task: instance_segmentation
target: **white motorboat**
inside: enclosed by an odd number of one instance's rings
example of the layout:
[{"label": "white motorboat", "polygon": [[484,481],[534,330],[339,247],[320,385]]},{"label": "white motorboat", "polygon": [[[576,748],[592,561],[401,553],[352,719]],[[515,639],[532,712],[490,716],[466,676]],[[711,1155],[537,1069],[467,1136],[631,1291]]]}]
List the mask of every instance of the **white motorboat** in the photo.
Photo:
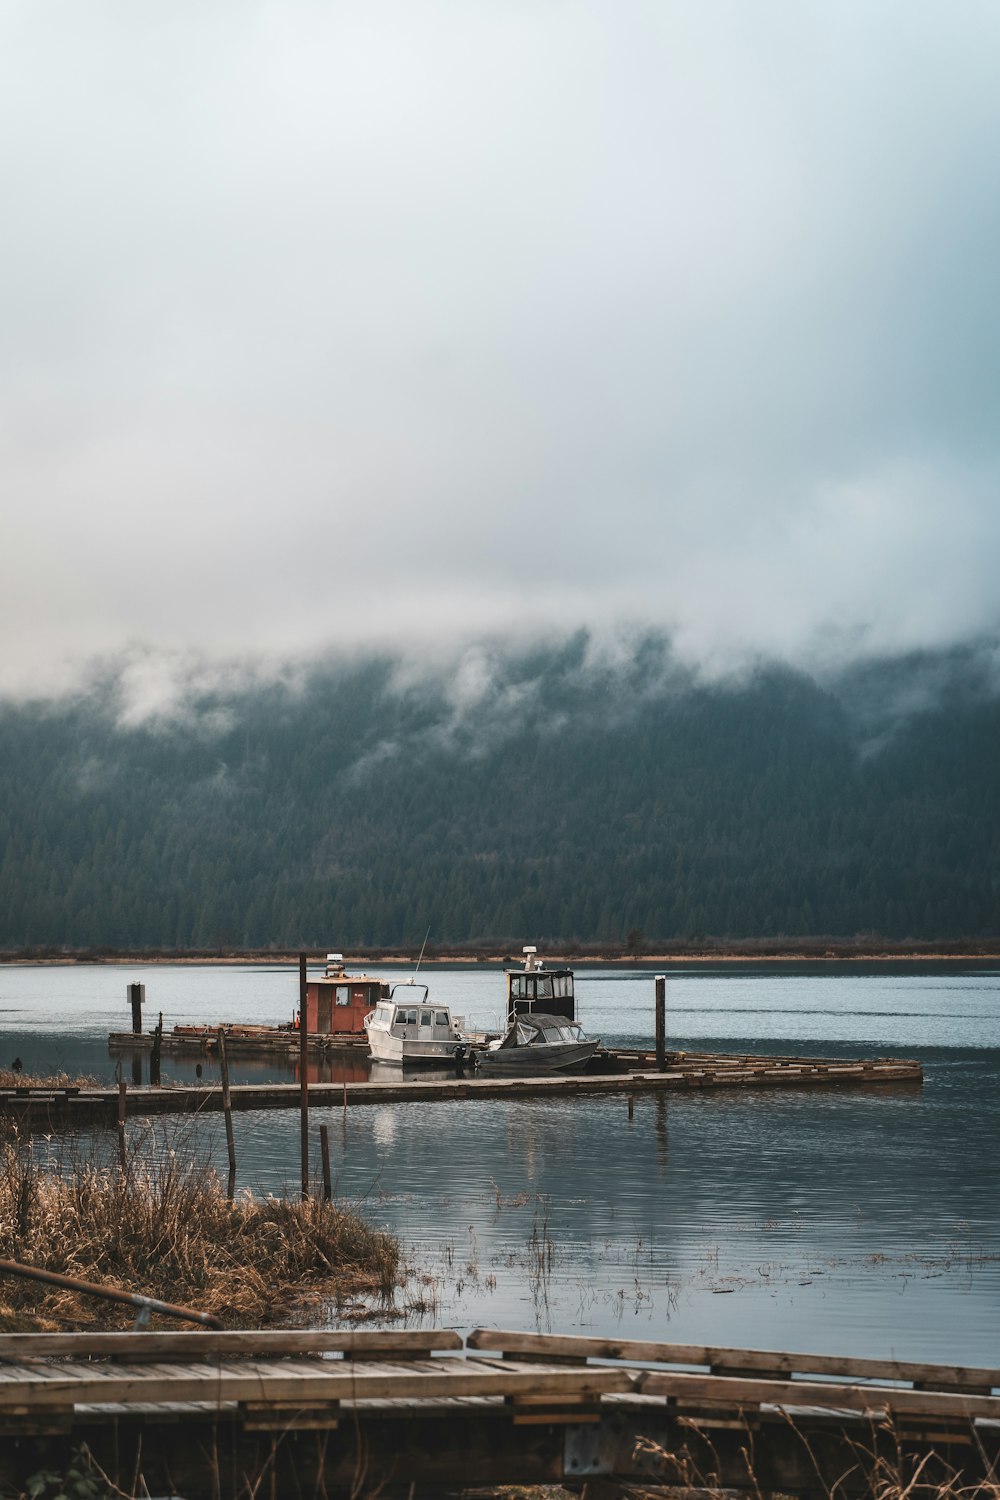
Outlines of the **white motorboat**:
[{"label": "white motorboat", "polygon": [[452,1062],[465,1057],[468,1045],[464,1030],[464,1017],[453,1017],[448,1007],[430,1003],[427,987],[411,980],[393,985],[388,996],[364,1017],[364,1021],[371,1057],[377,1061],[399,1064]]},{"label": "white motorboat", "polygon": [[532,1012],[512,1015],[506,1034],[481,1050],[477,1048],[474,1054],[476,1065],[485,1071],[507,1071],[525,1073],[544,1071],[570,1072],[583,1070],[600,1045],[600,1039],[587,1038],[580,1024],[562,1017]]}]

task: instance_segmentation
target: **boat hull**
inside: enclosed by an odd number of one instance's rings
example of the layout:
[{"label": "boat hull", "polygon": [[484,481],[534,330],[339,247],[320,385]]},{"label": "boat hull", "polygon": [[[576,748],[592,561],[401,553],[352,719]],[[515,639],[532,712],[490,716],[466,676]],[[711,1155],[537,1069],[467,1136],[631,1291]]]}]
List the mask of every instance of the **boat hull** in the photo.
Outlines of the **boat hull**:
[{"label": "boat hull", "polygon": [[483,1072],[539,1073],[583,1071],[600,1044],[598,1039],[577,1043],[516,1046],[489,1051],[476,1051],[476,1063]]},{"label": "boat hull", "polygon": [[440,1065],[454,1062],[457,1054],[465,1055],[467,1048],[465,1042],[453,1040],[424,1040],[394,1036],[391,1032],[371,1028],[368,1032],[369,1049],[372,1059],[379,1062],[399,1065],[422,1064]]}]

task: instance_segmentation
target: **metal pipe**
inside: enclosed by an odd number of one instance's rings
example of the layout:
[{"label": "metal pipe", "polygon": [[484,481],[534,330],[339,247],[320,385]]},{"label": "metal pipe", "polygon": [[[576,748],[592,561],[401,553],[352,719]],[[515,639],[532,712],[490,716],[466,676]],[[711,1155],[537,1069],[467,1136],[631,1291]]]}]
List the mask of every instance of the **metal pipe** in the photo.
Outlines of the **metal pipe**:
[{"label": "metal pipe", "polygon": [[80,1279],[7,1260],[0,1260],[0,1274],[12,1274],[47,1283],[108,1300],[136,1307],[149,1313],[154,1312],[170,1317],[194,1322],[209,1328],[221,1330],[224,1326],[215,1315],[168,1303],[136,1293],[91,1283]]}]

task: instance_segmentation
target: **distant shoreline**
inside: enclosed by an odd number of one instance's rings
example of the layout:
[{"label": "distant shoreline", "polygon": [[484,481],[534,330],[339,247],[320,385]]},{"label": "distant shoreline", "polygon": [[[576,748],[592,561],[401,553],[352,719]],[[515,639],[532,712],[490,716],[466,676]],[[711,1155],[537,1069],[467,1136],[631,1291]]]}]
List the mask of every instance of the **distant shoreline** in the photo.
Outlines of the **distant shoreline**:
[{"label": "distant shoreline", "polygon": [[[772,947],[760,940],[745,946],[693,947],[682,950],[624,953],[619,949],[549,949],[539,942],[539,957],[545,964],[634,968],[658,965],[702,965],[710,963],[787,964],[850,964],[945,962],[1000,962],[1000,941],[984,944],[930,944],[923,946],[874,943],[869,947],[853,943],[824,943],[822,950],[817,946],[791,944]],[[175,953],[163,950],[54,952],[50,949],[0,952],[0,966],[24,965],[62,967],[85,966],[222,966],[234,964],[265,967],[298,963],[301,950],[267,952],[235,950]],[[498,948],[426,952],[420,964],[424,968],[499,966],[522,963],[521,951]],[[417,952],[361,948],[344,954],[348,966],[355,968],[365,964],[408,966],[417,962]],[[325,962],[326,951],[307,951],[311,968]]]}]

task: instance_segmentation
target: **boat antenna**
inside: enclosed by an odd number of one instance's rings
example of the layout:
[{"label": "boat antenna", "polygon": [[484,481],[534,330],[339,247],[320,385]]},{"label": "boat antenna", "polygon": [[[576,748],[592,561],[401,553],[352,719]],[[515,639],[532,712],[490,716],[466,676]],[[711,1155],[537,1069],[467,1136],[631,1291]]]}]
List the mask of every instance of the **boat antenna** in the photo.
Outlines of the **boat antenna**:
[{"label": "boat antenna", "polygon": [[430,924],[425,934],[416,966],[413,977],[411,978],[410,983],[414,983],[421,964],[429,935],[430,929]]}]

